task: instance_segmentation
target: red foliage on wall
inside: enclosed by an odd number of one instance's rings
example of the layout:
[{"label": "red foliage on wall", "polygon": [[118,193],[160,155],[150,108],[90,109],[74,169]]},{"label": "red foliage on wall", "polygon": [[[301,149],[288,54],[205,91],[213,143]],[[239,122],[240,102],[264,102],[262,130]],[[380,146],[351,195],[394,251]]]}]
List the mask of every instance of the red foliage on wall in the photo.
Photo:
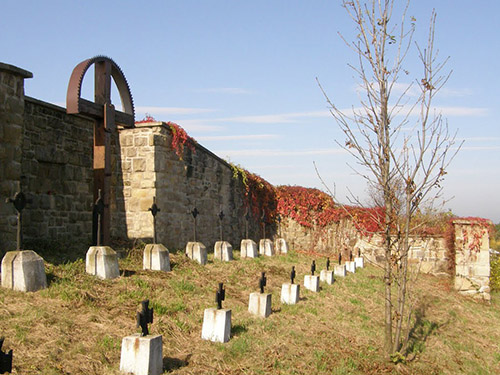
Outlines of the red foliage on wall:
[{"label": "red foliage on wall", "polygon": [[171,146],[175,151],[178,157],[182,160],[183,155],[185,146],[189,147],[191,151],[195,152],[195,147],[196,141],[188,135],[184,129],[179,125],[173,122],[167,122],[168,127],[169,126],[172,133],[172,139]]},{"label": "red foliage on wall", "polygon": [[383,211],[381,207],[369,208],[336,205],[332,198],[327,194],[317,189],[300,187],[301,186],[279,186],[277,189],[277,210],[280,215],[291,218],[303,226],[310,228],[316,226],[323,227],[332,223],[337,223],[343,219],[351,219],[353,224],[358,231],[363,235],[369,236],[381,230],[381,226],[383,222]]}]

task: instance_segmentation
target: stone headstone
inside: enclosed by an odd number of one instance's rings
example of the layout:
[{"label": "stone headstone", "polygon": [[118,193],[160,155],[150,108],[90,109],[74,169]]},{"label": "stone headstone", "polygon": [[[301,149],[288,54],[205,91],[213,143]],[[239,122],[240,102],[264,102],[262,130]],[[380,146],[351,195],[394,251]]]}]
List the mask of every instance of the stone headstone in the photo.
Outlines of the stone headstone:
[{"label": "stone headstone", "polygon": [[305,275],[304,278],[304,287],[309,290],[315,292],[319,292],[319,276],[309,275]]},{"label": "stone headstone", "polygon": [[163,374],[163,362],[162,339],[162,335],[154,335],[142,336],[139,334],[135,334],[123,338],[121,348],[120,371],[127,374],[142,375],[158,375]]},{"label": "stone headstone", "polygon": [[354,259],[355,267],[358,268],[364,268],[364,258],[362,257],[357,257],[355,258]]},{"label": "stone headstone", "polygon": [[330,285],[334,283],[334,271],[328,270],[321,270],[320,275],[320,281],[325,282]]},{"label": "stone headstone", "polygon": [[224,343],[229,341],[231,333],[231,309],[224,309],[208,308],[204,310],[204,316],[202,330],[202,339],[211,341],[216,342]]},{"label": "stone headstone", "polygon": [[205,246],[200,242],[188,242],[186,246],[186,255],[191,259],[196,261],[202,265],[205,265],[207,262],[207,251]]},{"label": "stone headstone", "polygon": [[111,279],[120,277],[117,253],[109,246],[91,246],[87,252],[86,257],[86,272],[89,274],[94,275],[102,279]]},{"label": "stone headstone", "polygon": [[348,261],[350,262],[346,262],[345,264],[347,272],[354,273],[356,272],[356,263],[353,261]]},{"label": "stone headstone", "polygon": [[35,252],[31,250],[20,250],[18,251],[11,251],[6,253],[2,260],[1,267],[1,283],[2,287],[25,292],[31,292],[47,288],[47,283],[44,265],[44,260]]},{"label": "stone headstone", "polygon": [[345,264],[343,265],[336,265],[334,269],[334,276],[342,277],[346,277],[346,266]]},{"label": "stone headstone", "polygon": [[167,248],[161,244],[147,244],[145,247],[143,257],[143,270],[155,270],[168,272],[171,270],[169,252]]},{"label": "stone headstone", "polygon": [[225,241],[217,241],[214,246],[214,260],[226,261],[230,261],[233,260],[233,251],[232,246],[229,242]]},{"label": "stone headstone", "polygon": [[281,296],[281,302],[290,305],[298,303],[299,299],[300,289],[300,285],[297,284],[285,283],[283,285],[282,283]]},{"label": "stone headstone", "polygon": [[249,306],[248,311],[253,314],[262,317],[267,318],[271,314],[271,310],[272,296],[270,293],[260,293],[256,292],[250,294],[249,301]]},{"label": "stone headstone", "polygon": [[269,239],[261,239],[259,243],[259,254],[261,255],[272,256],[275,254],[274,249],[273,242]]},{"label": "stone headstone", "polygon": [[241,258],[255,258],[259,256],[257,245],[253,240],[249,239],[243,239],[240,246],[241,252],[240,254]]},{"label": "stone headstone", "polygon": [[287,254],[288,252],[288,245],[285,239],[283,238],[277,238],[275,241],[275,250],[276,254]]}]

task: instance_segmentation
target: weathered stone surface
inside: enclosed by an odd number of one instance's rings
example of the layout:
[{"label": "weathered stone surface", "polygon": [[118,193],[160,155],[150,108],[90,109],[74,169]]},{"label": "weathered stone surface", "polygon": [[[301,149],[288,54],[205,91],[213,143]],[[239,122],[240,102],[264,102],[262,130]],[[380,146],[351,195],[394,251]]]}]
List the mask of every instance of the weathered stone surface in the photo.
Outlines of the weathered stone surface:
[{"label": "weathered stone surface", "polygon": [[328,270],[321,270],[320,275],[320,281],[325,282],[330,285],[334,283],[334,271]]},{"label": "weathered stone surface", "polygon": [[204,316],[202,330],[202,339],[211,341],[216,342],[224,343],[229,341],[231,333],[231,309],[223,309],[209,308],[204,310]]},{"label": "weathered stone surface", "polygon": [[345,263],[346,271],[351,273],[355,273],[356,271],[356,263],[354,261],[350,261]]},{"label": "weathered stone surface", "polygon": [[249,306],[248,311],[253,314],[260,317],[267,318],[271,313],[272,295],[269,293],[259,293],[255,292],[250,294],[249,299]]},{"label": "weathered stone surface", "polygon": [[364,258],[362,257],[357,257],[355,258],[354,259],[355,267],[358,268],[364,268]]},{"label": "weathered stone surface", "polygon": [[276,255],[277,254],[287,254],[289,249],[288,244],[284,238],[276,238],[275,241],[274,246]]},{"label": "weathered stone surface", "polygon": [[23,250],[21,251],[15,251],[7,252],[2,260],[1,267],[1,281],[2,287],[25,292],[31,292],[47,288],[47,283],[44,265],[44,260],[32,250]]},{"label": "weathered stone surface", "polygon": [[283,285],[282,283],[281,296],[281,302],[287,304],[295,304],[299,302],[300,286],[299,284],[284,283]]},{"label": "weathered stone surface", "polygon": [[142,375],[158,375],[163,374],[163,360],[162,337],[161,335],[151,336],[153,335],[143,336],[139,334],[135,334],[123,338],[121,348],[120,371],[127,374]]},{"label": "weathered stone surface", "polygon": [[119,270],[118,259],[116,252],[111,248],[107,246],[91,246],[87,252],[86,257],[86,272],[92,275],[94,275],[102,279],[111,279],[116,278],[120,276]]},{"label": "weathered stone surface", "polygon": [[148,270],[154,270],[163,271],[167,272],[171,270],[169,252],[167,248],[161,244],[147,244],[145,247],[143,257],[143,269]]},{"label": "weathered stone surface", "polygon": [[230,261],[233,260],[233,251],[232,247],[230,243],[226,241],[217,241],[214,246],[214,260],[226,261]]},{"label": "weathered stone surface", "polygon": [[334,276],[342,277],[346,277],[346,266],[345,264],[343,265],[335,265],[334,270]]},{"label": "weathered stone surface", "polygon": [[241,241],[240,250],[241,248],[240,254],[241,258],[254,258],[259,256],[257,245],[253,240],[249,239],[244,239]]},{"label": "weathered stone surface", "polygon": [[196,261],[202,265],[205,265],[207,262],[207,251],[205,246],[200,242],[188,242],[186,246],[186,255],[191,259]]},{"label": "weathered stone surface", "polygon": [[261,239],[259,243],[259,254],[262,255],[271,256],[275,255],[274,247],[273,244],[272,240],[268,239]]},{"label": "weathered stone surface", "polygon": [[304,287],[309,290],[315,292],[319,292],[319,276],[315,275],[305,275],[304,278]]}]

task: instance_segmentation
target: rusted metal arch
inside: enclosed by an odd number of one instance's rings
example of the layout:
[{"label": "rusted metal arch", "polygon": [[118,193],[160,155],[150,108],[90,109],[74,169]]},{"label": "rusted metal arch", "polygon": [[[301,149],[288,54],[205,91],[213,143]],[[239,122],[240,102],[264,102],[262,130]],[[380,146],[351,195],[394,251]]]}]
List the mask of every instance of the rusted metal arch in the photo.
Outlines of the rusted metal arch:
[{"label": "rusted metal arch", "polygon": [[[134,128],[135,116],[133,100],[128,83],[121,69],[111,58],[104,56],[95,56],[80,63],[74,68],[69,81],[66,101],[67,113],[72,114],[83,114],[99,119],[104,118],[104,103],[110,101],[111,95],[110,77],[112,77],[118,89],[124,112],[115,110],[115,122],[127,128]],[[84,77],[88,69],[94,64],[101,69],[104,74],[101,78],[105,82],[98,82],[98,74],[96,74],[95,91],[95,102],[89,101],[81,97],[81,90]],[[104,90],[99,90],[102,84]]]}]

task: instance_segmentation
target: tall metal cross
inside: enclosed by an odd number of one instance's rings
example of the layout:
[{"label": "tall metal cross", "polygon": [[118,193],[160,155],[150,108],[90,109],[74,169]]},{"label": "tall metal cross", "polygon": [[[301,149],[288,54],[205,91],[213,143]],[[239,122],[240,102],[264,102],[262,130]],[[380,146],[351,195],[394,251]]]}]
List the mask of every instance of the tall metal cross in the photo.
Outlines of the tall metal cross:
[{"label": "tall metal cross", "polygon": [[[128,84],[122,71],[112,59],[104,56],[97,56],[83,61],[74,68],[69,81],[66,101],[68,114],[82,114],[94,118],[94,144],[93,159],[94,181],[93,192],[95,201],[98,197],[98,191],[101,190],[104,204],[104,211],[101,217],[103,244],[109,246],[111,221],[110,206],[111,174],[111,133],[116,131],[117,125],[127,128],[135,128],[133,101]],[[82,82],[86,72],[93,64],[95,69],[94,86],[94,103],[81,97]],[[118,90],[124,112],[116,110],[111,101],[111,78],[114,81]],[[93,243],[97,242],[97,219],[94,214],[93,221]]]},{"label": "tall metal cross", "polygon": [[291,284],[295,283],[294,282],[294,280],[296,276],[295,266],[292,266],[292,269],[290,274]]},{"label": "tall metal cross", "polygon": [[17,212],[17,250],[22,250],[23,242],[22,218],[22,212],[28,202],[22,190],[18,191],[13,198],[7,198],[5,203],[12,203],[14,206]]},{"label": "tall metal cross", "polygon": [[266,228],[265,217],[265,211],[263,208],[262,212],[261,219],[263,231],[263,236],[262,238],[266,239],[266,230],[265,226]]},{"label": "tall metal cross", "polygon": [[105,206],[102,197],[102,193],[101,189],[99,189],[97,199],[94,204],[93,213],[97,220],[96,221],[97,225],[97,229],[95,237],[95,242],[94,242],[97,246],[101,246],[102,240],[102,221],[101,219],[103,215]]},{"label": "tall metal cross", "polygon": [[244,238],[248,239],[248,227],[250,218],[250,214],[249,209],[247,206],[245,217],[245,233],[246,237]]},{"label": "tall metal cross", "polygon": [[161,211],[158,207],[156,203],[156,197],[153,197],[153,202],[151,207],[147,209],[150,211],[153,217],[153,239],[155,245],[157,242],[156,222],[156,216],[159,211]]}]

